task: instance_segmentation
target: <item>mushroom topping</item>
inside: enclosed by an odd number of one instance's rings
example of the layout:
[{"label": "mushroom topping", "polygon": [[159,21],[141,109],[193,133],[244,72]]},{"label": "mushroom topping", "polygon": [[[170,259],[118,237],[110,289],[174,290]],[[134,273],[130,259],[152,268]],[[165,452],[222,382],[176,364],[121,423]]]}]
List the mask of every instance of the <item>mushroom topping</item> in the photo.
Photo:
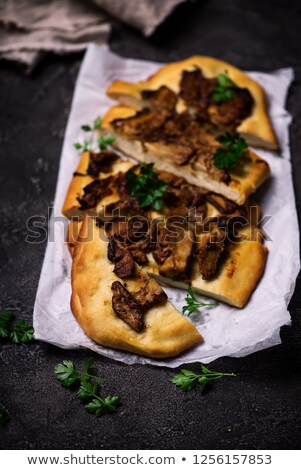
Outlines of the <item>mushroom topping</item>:
[{"label": "mushroom topping", "polygon": [[204,280],[208,280],[214,277],[217,271],[220,259],[225,247],[225,232],[217,226],[215,226],[210,233],[202,234],[198,243],[195,251],[193,256],[197,259],[199,266],[199,270],[201,275]]},{"label": "mushroom topping", "polygon": [[143,308],[134,298],[132,294],[118,281],[114,281],[111,286],[112,294],[113,292],[112,301],[112,306],[115,313],[119,317],[129,325],[134,331],[140,332],[143,328]]}]

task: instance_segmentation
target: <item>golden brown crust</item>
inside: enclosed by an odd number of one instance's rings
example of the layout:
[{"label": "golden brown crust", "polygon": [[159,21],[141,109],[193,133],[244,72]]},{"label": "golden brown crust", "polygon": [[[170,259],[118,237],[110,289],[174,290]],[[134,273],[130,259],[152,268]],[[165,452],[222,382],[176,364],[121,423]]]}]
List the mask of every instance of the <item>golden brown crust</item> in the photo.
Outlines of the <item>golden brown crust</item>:
[{"label": "golden brown crust", "polygon": [[[267,248],[257,241],[245,241],[236,245],[232,245],[227,254],[227,259],[222,264],[216,276],[210,280],[203,280],[199,272],[197,261],[193,263],[191,283],[192,290],[196,293],[210,297],[238,308],[243,308],[246,304],[263,274],[266,264]],[[153,275],[158,281],[175,287],[187,289],[188,285],[183,282],[165,278],[159,275],[158,270],[158,265],[152,260],[146,268],[149,275]]]},{"label": "golden brown crust", "polygon": [[[72,287],[71,308],[75,317],[88,336],[103,346],[126,350],[154,358],[163,358],[175,356],[203,341],[201,336],[191,322],[184,317],[168,302],[164,304],[150,308],[146,313],[144,318],[145,328],[140,334],[134,331],[124,321],[117,317],[112,308],[111,283],[119,279],[113,272],[113,265],[107,260],[107,242],[101,239],[99,231],[90,217],[86,217],[83,222],[78,243],[75,248],[72,269]],[[142,276],[146,276],[141,269],[137,268]],[[130,280],[132,284],[140,280]]]},{"label": "golden brown crust", "polygon": [[[78,197],[81,197],[83,193],[83,188],[93,181],[93,177],[86,175],[89,163],[89,152],[83,152],[80,162],[73,177],[69,186],[62,210],[62,212],[66,217],[70,219],[73,217],[78,217],[82,220],[86,212],[92,215],[101,215],[105,206],[111,203],[113,203],[119,200],[117,190],[113,190],[111,194],[102,198],[96,206],[84,212],[84,211],[80,209],[80,205],[78,201]],[[108,173],[100,174],[100,180],[103,176],[105,178],[111,175],[118,173],[119,171],[124,172],[133,166],[133,163],[127,160],[118,159],[112,166],[112,170]],[[77,176],[77,174],[81,174],[85,176]]]},{"label": "golden brown crust", "polygon": [[203,170],[192,168],[191,164],[181,165],[177,165],[174,161],[173,154],[166,153],[166,148],[156,143],[147,143],[136,140],[129,140],[121,135],[114,133],[110,124],[113,120],[126,118],[137,113],[134,109],[127,106],[114,106],[108,110],[103,120],[103,132],[113,133],[115,137],[114,145],[124,152],[142,162],[148,163],[155,162],[158,169],[168,171],[184,178],[192,184],[203,187],[209,190],[222,195],[240,205],[244,204],[249,195],[253,193],[270,175],[270,170],[268,164],[261,158],[252,151],[249,152],[250,158],[244,162],[244,166],[228,171],[232,180],[228,184],[214,179]]},{"label": "golden brown crust", "polygon": [[[231,244],[227,250],[226,259],[221,265],[216,276],[210,280],[203,280],[199,272],[197,260],[192,262],[192,269],[191,286],[194,291],[199,294],[214,298],[237,308],[243,308],[246,304],[263,274],[265,268],[268,251],[266,247],[262,245],[262,238],[259,233],[252,225],[239,230],[239,234],[244,237],[244,241],[235,244]],[[188,284],[183,281],[178,281],[163,276],[159,274],[160,267],[155,261],[152,254],[148,254],[149,263],[143,268],[148,274],[155,277],[161,283],[184,289],[188,289]],[[77,241],[76,234],[79,226],[71,227],[73,222],[70,222],[70,226],[68,233],[72,233],[72,237],[69,241],[74,251],[74,240]]]},{"label": "golden brown crust", "polygon": [[[267,98],[264,91],[260,85],[239,69],[225,62],[210,57],[202,56],[194,56],[180,62],[171,63],[161,67],[157,72],[145,81],[141,81],[135,84],[121,81],[115,81],[108,87],[107,92],[109,97],[123,104],[139,109],[141,105],[141,90],[155,90],[164,84],[177,93],[179,92],[179,83],[183,70],[193,70],[195,66],[201,67],[203,73],[206,78],[213,78],[227,70],[231,80],[241,88],[248,88],[254,98],[255,104],[251,115],[243,121],[237,129],[246,139],[249,144],[273,150],[278,149],[278,142],[270,121],[267,110],[268,106],[267,102]],[[180,106],[184,107],[183,102]]]}]

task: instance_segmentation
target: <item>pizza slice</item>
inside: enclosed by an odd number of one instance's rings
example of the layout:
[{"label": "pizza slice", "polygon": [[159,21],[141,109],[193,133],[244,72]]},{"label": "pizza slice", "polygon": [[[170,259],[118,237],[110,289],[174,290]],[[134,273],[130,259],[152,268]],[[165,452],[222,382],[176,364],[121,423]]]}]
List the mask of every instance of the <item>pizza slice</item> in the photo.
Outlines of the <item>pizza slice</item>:
[{"label": "pizza slice", "polygon": [[196,328],[168,302],[166,294],[156,281],[148,276],[135,262],[130,253],[126,250],[119,256],[119,260],[113,264],[108,258],[108,244],[105,232],[97,226],[91,217],[86,216],[81,226],[78,241],[75,246],[72,268],[72,287],[71,308],[75,317],[88,336],[103,346],[124,350],[154,358],[163,358],[176,356],[201,342],[202,338]]},{"label": "pizza slice", "polygon": [[[71,197],[66,195],[71,207],[66,207],[66,214],[70,216],[74,214],[69,229],[68,239],[70,251],[74,250],[80,227],[78,212],[83,216],[88,213],[96,218],[108,237],[108,253],[110,261],[115,262],[124,251],[129,251],[135,262],[149,274],[156,277],[160,282],[186,289],[190,284],[197,293],[216,298],[231,305],[241,308],[245,305],[256,286],[264,270],[267,252],[263,245],[259,230],[255,227],[258,219],[250,221],[250,202],[244,206],[239,206],[221,196],[191,185],[181,178],[166,172],[156,174],[166,186],[160,210],[140,206],[137,196],[130,195],[126,186],[129,180],[135,189],[141,177],[144,182],[142,194],[147,198],[152,192],[153,173],[150,180],[144,181],[145,175],[139,175],[139,165],[128,162],[129,168],[126,172],[116,171],[126,167],[124,161],[119,158],[114,163],[110,170],[113,175],[109,204],[107,204],[108,193],[93,195],[84,187],[77,186],[79,191]],[[87,166],[80,165],[83,171],[87,172],[89,161],[86,154],[82,154]],[[107,181],[108,176],[101,171],[95,181],[102,180]],[[93,201],[93,206],[86,207],[87,201]],[[84,207],[80,205],[84,196],[86,196]],[[82,186],[86,182],[82,179]]]},{"label": "pizza slice", "polygon": [[269,176],[270,172],[268,164],[248,147],[243,139],[236,133],[227,133],[219,136],[207,130],[201,123],[187,113],[182,114],[146,109],[138,112],[132,108],[123,106],[115,106],[108,111],[103,120],[103,127],[100,132],[105,136],[114,138],[113,146],[140,162],[148,163],[154,162],[159,170],[165,170],[183,177],[192,184],[209,190],[222,195],[238,204],[243,204],[247,199]]},{"label": "pizza slice", "polygon": [[234,131],[240,133],[250,145],[276,150],[278,146],[277,139],[268,115],[268,106],[266,94],[260,85],[239,69],[227,63],[214,58],[202,56],[193,56],[183,61],[168,64],[163,66],[154,74],[146,80],[135,83],[130,83],[122,81],[114,81],[109,87],[107,91],[108,96],[122,104],[138,110],[146,109],[171,111],[176,108],[178,114],[187,111],[203,124],[207,128],[219,131]]}]

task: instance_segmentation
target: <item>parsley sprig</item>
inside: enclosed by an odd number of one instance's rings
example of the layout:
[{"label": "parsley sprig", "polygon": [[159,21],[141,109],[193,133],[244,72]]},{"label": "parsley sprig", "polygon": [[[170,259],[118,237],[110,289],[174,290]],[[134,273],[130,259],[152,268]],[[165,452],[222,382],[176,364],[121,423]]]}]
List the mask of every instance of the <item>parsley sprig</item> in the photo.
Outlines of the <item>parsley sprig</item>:
[{"label": "parsley sprig", "polygon": [[111,136],[106,137],[100,136],[98,138],[98,146],[100,151],[107,150],[107,146],[113,144],[115,140],[115,137]]},{"label": "parsley sprig", "polygon": [[217,84],[213,92],[212,98],[215,103],[219,103],[224,101],[228,101],[232,99],[238,87],[229,77],[227,69],[223,74],[218,74],[216,78],[218,83]]},{"label": "parsley sprig", "polygon": [[10,417],[8,412],[4,406],[0,404],[0,424],[1,426],[5,426],[10,420]]},{"label": "parsley sprig", "polygon": [[0,313],[0,338],[8,339],[15,343],[28,343],[34,339],[34,328],[30,325],[26,324],[23,320],[20,320],[15,323],[13,323],[14,316],[10,310],[5,310]]},{"label": "parsley sprig", "polygon": [[[74,145],[75,149],[83,152],[86,151],[90,151],[92,150],[93,142],[93,136],[94,132],[101,128],[102,124],[101,118],[99,116],[94,120],[93,125],[85,124],[81,126],[81,129],[86,133],[91,133],[91,135],[90,139],[85,139],[84,138],[83,143],[78,142],[74,143]],[[98,146],[99,150],[107,150],[107,146],[112,144],[115,140],[114,137],[104,137],[100,136],[98,139]]]},{"label": "parsley sprig", "polygon": [[140,207],[150,207],[156,210],[161,210],[163,205],[163,201],[162,199],[169,185],[159,178],[158,174],[154,170],[154,163],[146,164],[143,163],[139,165],[139,173],[137,174],[130,169],[126,174],[126,187],[131,196],[136,196],[138,200]]},{"label": "parsley sprig", "polygon": [[171,378],[171,382],[178,387],[187,392],[192,390],[198,385],[200,388],[200,392],[202,393],[207,385],[212,381],[227,376],[236,378],[237,374],[231,373],[225,373],[212,371],[210,370],[202,364],[200,364],[201,368],[201,372],[197,374],[190,370],[185,369],[181,369],[181,373],[175,375]]},{"label": "parsley sprig", "polygon": [[228,132],[216,138],[216,140],[222,144],[222,147],[217,149],[213,157],[213,161],[215,166],[220,169],[226,169],[235,167],[238,163],[240,158],[244,155],[246,150],[248,146],[245,140],[237,133],[232,133]]},{"label": "parsley sprig", "polygon": [[111,413],[116,412],[118,407],[120,404],[120,396],[111,396],[109,395],[103,398],[99,395],[100,391],[99,386],[95,381],[105,381],[105,379],[95,375],[92,366],[93,362],[92,358],[90,358],[84,362],[84,371],[78,371],[72,361],[66,360],[54,366],[54,370],[56,377],[64,387],[68,388],[74,385],[78,385],[79,387],[76,396],[85,404],[84,406],[87,411],[94,414],[99,417],[107,413]]},{"label": "parsley sprig", "polygon": [[189,316],[194,312],[200,308],[206,306],[215,306],[219,304],[217,302],[211,303],[206,303],[197,300],[191,287],[189,287],[188,290],[187,295],[185,299],[186,303],[187,304],[183,306],[182,311],[183,315],[187,313],[187,316]]}]

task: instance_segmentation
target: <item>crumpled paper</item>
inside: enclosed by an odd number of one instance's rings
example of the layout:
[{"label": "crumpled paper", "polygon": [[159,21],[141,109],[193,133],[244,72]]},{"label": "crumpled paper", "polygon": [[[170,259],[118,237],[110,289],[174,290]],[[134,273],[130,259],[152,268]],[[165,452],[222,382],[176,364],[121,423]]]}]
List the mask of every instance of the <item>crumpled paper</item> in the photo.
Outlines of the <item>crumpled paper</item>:
[{"label": "crumpled paper", "polygon": [[[34,323],[36,338],[64,348],[86,347],[95,351],[102,355],[130,364],[138,363],[172,367],[185,363],[200,361],[204,363],[208,363],[222,356],[240,357],[275,345],[281,342],[279,332],[281,326],[290,324],[290,317],[287,307],[294,290],[295,282],[300,266],[299,261],[299,234],[292,181],[288,131],[291,118],[284,107],[288,88],[293,78],[293,71],[289,68],[278,70],[272,73],[249,72],[250,76],[258,81],[266,90],[270,103],[270,113],[281,147],[281,155],[257,149],[257,153],[269,162],[272,172],[272,178],[256,193],[264,214],[272,217],[263,227],[272,240],[266,242],[269,252],[266,269],[263,277],[245,308],[240,310],[221,304],[213,308],[204,308],[190,317],[203,336],[205,342],[176,358],[168,360],[154,360],[133,354],[102,347],[87,337],[72,315],[69,304],[71,295],[70,278],[71,260],[65,240],[66,225],[63,221],[61,211],[68,186],[80,158],[72,144],[82,138],[80,128],[82,124],[92,122],[95,117],[104,113],[113,103],[104,93],[111,80],[118,79],[133,81],[144,79],[156,70],[160,64],[143,61],[121,58],[102,47],[91,45],[86,53],[77,82],[63,146],[52,220],[49,238],[54,241],[48,241],[34,309]],[[165,288],[170,300],[180,311],[184,303],[185,291],[173,288]]]}]

